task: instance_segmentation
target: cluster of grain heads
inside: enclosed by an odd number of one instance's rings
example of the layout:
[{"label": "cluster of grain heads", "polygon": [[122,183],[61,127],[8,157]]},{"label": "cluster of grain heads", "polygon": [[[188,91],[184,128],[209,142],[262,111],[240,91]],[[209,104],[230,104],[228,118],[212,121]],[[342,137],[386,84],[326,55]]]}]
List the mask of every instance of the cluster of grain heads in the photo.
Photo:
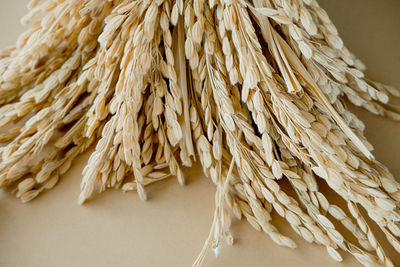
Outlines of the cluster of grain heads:
[{"label": "cluster of grain heads", "polygon": [[[194,265],[200,265],[209,246],[218,254],[223,243],[234,243],[229,231],[231,213],[238,218],[244,218],[256,229],[264,232],[278,245],[294,248],[296,244],[292,239],[280,233],[272,217],[273,212],[285,219],[294,231],[308,242],[323,245],[331,257],[338,261],[342,260],[341,251],[350,253],[365,266],[393,266],[360,209],[365,209],[370,219],[375,221],[393,248],[400,252],[400,187],[388,170],[372,157],[372,147],[363,135],[364,124],[342,104],[345,99],[374,113],[400,120],[399,108],[388,103],[390,96],[400,96],[396,89],[366,79],[363,72],[365,67],[344,45],[335,26],[315,0],[208,0],[175,1],[169,0],[42,0],[32,0],[29,5],[30,12],[21,20],[30,27],[19,39],[16,46],[0,51],[0,186],[9,188],[24,202],[32,200],[42,192],[52,188],[73,163],[74,159],[91,147],[95,147],[83,172],[79,202],[83,203],[96,193],[112,188],[120,188],[124,191],[136,191],[141,199],[147,199],[145,186],[172,176],[184,185],[183,167],[191,167],[195,160],[202,165],[204,173],[217,187],[215,212],[210,234]],[[319,190],[322,179],[336,194],[336,198],[325,195]]]}]

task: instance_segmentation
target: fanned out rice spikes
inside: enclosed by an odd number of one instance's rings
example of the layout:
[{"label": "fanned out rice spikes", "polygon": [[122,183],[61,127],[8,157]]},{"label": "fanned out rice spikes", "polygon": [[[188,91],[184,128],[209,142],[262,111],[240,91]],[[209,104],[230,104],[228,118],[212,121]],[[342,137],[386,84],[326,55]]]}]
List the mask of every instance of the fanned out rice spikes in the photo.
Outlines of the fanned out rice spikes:
[{"label": "fanned out rice spikes", "polygon": [[[270,214],[275,212],[287,220],[294,231],[307,241],[323,245],[335,260],[342,260],[339,250],[351,253],[364,266],[393,266],[359,209],[365,209],[370,219],[376,222],[394,248],[400,253],[400,187],[388,170],[372,157],[372,147],[363,136],[364,124],[344,106],[344,99],[373,113],[400,120],[400,108],[388,103],[390,96],[400,96],[398,90],[364,78],[364,65],[344,45],[328,16],[315,0],[229,0],[225,1],[115,0],[32,0],[29,5],[30,11],[21,21],[31,26],[18,40],[16,46],[0,51],[0,155],[0,185],[11,189],[23,202],[30,201],[44,191],[52,188],[71,165],[76,157],[97,143],[83,172],[79,204],[107,188],[121,188],[125,191],[136,190],[141,199],[146,199],[145,186],[174,175],[182,185],[185,181],[182,166],[190,167],[199,160],[205,173],[217,186],[215,214],[209,238],[194,265],[200,265],[209,246],[217,253],[224,241],[231,243],[229,209],[238,218],[244,217],[255,228],[266,233],[278,245],[296,247],[294,241],[280,233]],[[319,191],[318,181],[322,178],[347,204],[347,208],[340,208],[338,199],[329,199]],[[347,234],[338,231],[339,224],[349,230]],[[288,181],[291,188],[282,187],[280,180]],[[34,20],[41,13],[42,20]]]}]

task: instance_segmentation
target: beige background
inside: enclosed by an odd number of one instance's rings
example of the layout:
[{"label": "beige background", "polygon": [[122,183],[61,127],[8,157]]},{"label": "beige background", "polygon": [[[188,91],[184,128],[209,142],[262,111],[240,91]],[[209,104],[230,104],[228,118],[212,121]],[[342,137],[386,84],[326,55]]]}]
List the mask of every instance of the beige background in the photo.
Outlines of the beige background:
[{"label": "beige background", "polygon": [[[118,191],[111,191],[104,193],[82,207],[75,204],[78,196],[82,169],[87,159],[87,155],[83,155],[76,163],[72,170],[67,173],[57,187],[29,204],[22,204],[6,191],[0,191],[0,266],[189,266],[193,261],[199,252],[208,233],[212,217],[215,188],[210,181],[204,178],[199,168],[186,172],[189,179],[188,186],[182,187],[173,179],[153,185],[149,188],[150,200],[146,202],[140,201],[135,193],[124,194]],[[369,68],[368,73],[372,78],[400,87],[400,0],[320,0],[321,5],[327,9],[340,31],[347,46],[361,58]],[[360,266],[351,256],[344,255],[345,261],[341,264],[330,259],[324,248],[298,240],[299,249],[294,250],[278,247],[265,235],[256,231],[245,221],[234,220],[232,228],[236,243],[233,247],[225,246],[217,259],[209,252],[205,262],[207,266],[355,266]],[[378,159],[390,167],[395,176],[400,177],[400,123],[373,116],[364,111],[356,110],[357,114],[366,122],[367,128],[366,135],[376,148],[375,154]],[[27,0],[0,0],[0,47],[11,45],[23,30],[19,23],[19,18],[26,12],[25,5]],[[294,236],[287,225],[278,225],[285,233]],[[400,266],[400,257],[394,254],[395,265]]]}]

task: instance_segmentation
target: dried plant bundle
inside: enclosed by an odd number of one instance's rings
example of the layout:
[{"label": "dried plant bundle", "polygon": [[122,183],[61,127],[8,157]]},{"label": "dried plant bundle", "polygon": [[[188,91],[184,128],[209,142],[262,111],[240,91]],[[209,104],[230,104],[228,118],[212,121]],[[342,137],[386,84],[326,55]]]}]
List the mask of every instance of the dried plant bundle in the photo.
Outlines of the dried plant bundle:
[{"label": "dried plant bundle", "polygon": [[[146,199],[146,185],[174,176],[183,185],[185,181],[182,169],[200,161],[205,174],[216,185],[215,212],[210,234],[194,265],[200,265],[209,246],[217,253],[224,242],[232,243],[233,239],[229,232],[230,214],[245,219],[255,228],[264,232],[278,245],[294,248],[296,244],[292,239],[280,233],[271,217],[274,212],[285,218],[295,232],[307,241],[323,245],[332,258],[341,262],[340,250],[350,253],[364,266],[393,266],[367,221],[374,221],[396,251],[400,253],[400,186],[384,165],[376,161],[371,153],[372,147],[363,135],[364,125],[344,104],[345,99],[376,114],[400,121],[400,107],[388,103],[391,96],[400,97],[400,91],[364,77],[365,66],[344,45],[335,26],[316,0],[175,0],[30,0],[28,13],[21,21],[30,28],[18,38],[16,45],[0,52],[0,186],[9,188],[24,202],[30,201],[44,191],[51,189],[79,155],[95,146],[83,173],[79,203],[83,203],[94,194],[110,188],[120,188],[124,191],[136,191],[141,199]],[[320,192],[319,182],[324,180],[338,197],[330,198]],[[344,200],[348,207],[339,207]],[[289,187],[281,187],[284,180]]]}]

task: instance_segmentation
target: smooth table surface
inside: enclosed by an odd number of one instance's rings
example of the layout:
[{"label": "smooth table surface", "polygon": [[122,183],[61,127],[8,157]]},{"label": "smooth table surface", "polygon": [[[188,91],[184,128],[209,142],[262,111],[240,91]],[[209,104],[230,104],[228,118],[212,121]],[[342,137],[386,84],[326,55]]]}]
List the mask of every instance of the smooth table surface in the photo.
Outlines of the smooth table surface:
[{"label": "smooth table surface", "polygon": [[[55,188],[28,204],[22,204],[5,190],[0,190],[0,266],[190,266],[200,251],[207,236],[213,215],[215,186],[204,177],[199,167],[187,171],[188,183],[183,188],[173,179],[157,183],[148,188],[149,201],[145,202],[140,201],[136,193],[123,193],[119,191],[107,191],[83,206],[77,205],[81,176],[81,171],[89,155],[85,154],[78,159],[73,167]],[[368,75],[372,78],[400,88],[400,0],[320,0],[320,4],[326,9],[336,24],[346,45],[361,58],[368,67]],[[358,262],[349,255],[343,253],[344,263],[333,262],[323,247],[300,240],[293,232],[287,224],[278,224],[281,230],[295,239],[298,245],[298,249],[290,249],[277,246],[264,234],[256,231],[245,221],[234,220],[231,229],[235,239],[235,246],[224,246],[219,257],[215,258],[210,251],[207,255],[204,266],[322,266],[326,267],[341,266],[361,266]],[[374,155],[391,169],[395,176],[400,179],[400,122],[395,122],[372,115],[363,110],[352,108],[367,125],[366,134],[368,138],[375,147]],[[19,23],[19,19],[26,11],[26,0],[0,0],[0,48],[13,44],[24,28]],[[393,253],[392,257],[396,266],[400,266],[400,256]]]}]

